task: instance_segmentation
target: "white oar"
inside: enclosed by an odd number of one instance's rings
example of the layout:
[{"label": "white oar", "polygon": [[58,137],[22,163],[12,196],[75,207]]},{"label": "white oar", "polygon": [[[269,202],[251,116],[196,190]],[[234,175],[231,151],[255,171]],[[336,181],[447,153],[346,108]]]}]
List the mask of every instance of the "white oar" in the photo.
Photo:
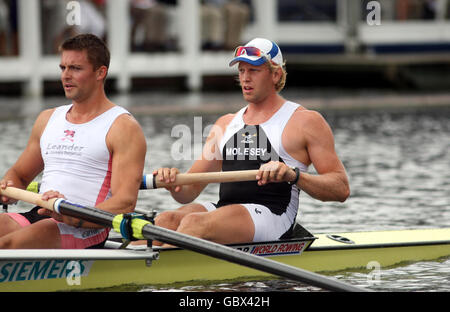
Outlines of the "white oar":
[{"label": "white oar", "polygon": [[[71,203],[62,199],[54,199],[47,201],[41,200],[41,195],[12,187],[8,187],[4,190],[0,189],[0,195],[4,195],[15,199],[25,201],[57,212],[66,215],[83,219],[107,227],[113,227],[116,231],[125,228],[132,228],[134,236],[139,239],[143,239],[156,240],[224,260],[257,269],[265,272],[326,289],[336,291],[354,291],[359,292],[367,290],[333,279],[265,258],[246,253],[229,247],[208,241],[183,234],[153,225],[149,222],[141,219],[131,219],[126,218],[122,215],[114,215],[108,212],[94,208]],[[124,224],[124,222],[131,222],[130,226]]]},{"label": "white oar", "polygon": [[154,189],[169,186],[174,186],[190,184],[201,183],[219,183],[230,182],[251,181],[255,181],[258,170],[239,170],[237,171],[209,172],[203,173],[181,173],[176,176],[176,180],[174,182],[168,183],[159,180],[157,175],[147,174],[143,174],[143,179],[141,185],[141,189]]}]

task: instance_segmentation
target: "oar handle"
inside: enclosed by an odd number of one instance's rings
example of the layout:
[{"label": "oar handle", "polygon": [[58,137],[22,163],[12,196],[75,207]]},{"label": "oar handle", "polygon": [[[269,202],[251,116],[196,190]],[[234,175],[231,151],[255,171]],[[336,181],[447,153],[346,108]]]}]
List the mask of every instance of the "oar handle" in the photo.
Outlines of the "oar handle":
[{"label": "oar handle", "polygon": [[54,204],[57,199],[58,198],[54,198],[47,201],[41,199],[42,195],[14,187],[7,187],[4,189],[0,189],[0,195],[6,196],[17,200],[21,200],[50,210],[54,210]]},{"label": "oar handle", "polygon": [[153,189],[170,186],[174,186],[190,184],[203,183],[217,183],[234,182],[251,181],[255,181],[258,170],[242,170],[238,171],[227,171],[217,172],[195,173],[182,173],[177,175],[175,181],[170,183],[166,183],[159,180],[157,175],[147,174],[143,176],[143,180],[141,185],[141,189]]}]

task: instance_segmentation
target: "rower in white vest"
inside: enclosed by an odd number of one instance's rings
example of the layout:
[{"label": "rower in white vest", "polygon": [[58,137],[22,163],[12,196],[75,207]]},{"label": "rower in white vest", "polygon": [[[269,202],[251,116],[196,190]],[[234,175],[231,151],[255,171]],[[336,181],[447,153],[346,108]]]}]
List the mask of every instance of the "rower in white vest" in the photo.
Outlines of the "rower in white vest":
[{"label": "rower in white vest", "polygon": [[[6,173],[0,182],[0,187],[4,189],[8,186],[24,188],[42,171],[42,183],[41,187],[42,199],[65,198],[71,202],[86,206],[95,206],[100,209],[116,214],[130,212],[134,210],[142,177],[146,151],[146,141],[140,125],[126,110],[110,101],[105,94],[104,83],[108,72],[110,57],[108,49],[103,41],[94,35],[82,34],[66,40],[61,47],[61,79],[66,97],[73,103],[41,112],[34,125],[27,146],[16,162]],[[0,248],[101,248],[108,236],[109,230],[95,224],[47,210],[40,207],[36,207],[25,213],[9,213],[0,215]],[[10,198],[2,196],[1,201],[7,203],[13,202]]]}]

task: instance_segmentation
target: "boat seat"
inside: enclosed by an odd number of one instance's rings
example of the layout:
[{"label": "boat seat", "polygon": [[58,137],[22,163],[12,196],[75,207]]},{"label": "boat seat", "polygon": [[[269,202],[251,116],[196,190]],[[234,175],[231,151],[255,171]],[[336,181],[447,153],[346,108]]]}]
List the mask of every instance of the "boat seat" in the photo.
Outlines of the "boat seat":
[{"label": "boat seat", "polygon": [[301,225],[297,222],[295,222],[287,232],[280,237],[280,239],[291,239],[309,237],[314,237],[313,234],[312,234]]}]

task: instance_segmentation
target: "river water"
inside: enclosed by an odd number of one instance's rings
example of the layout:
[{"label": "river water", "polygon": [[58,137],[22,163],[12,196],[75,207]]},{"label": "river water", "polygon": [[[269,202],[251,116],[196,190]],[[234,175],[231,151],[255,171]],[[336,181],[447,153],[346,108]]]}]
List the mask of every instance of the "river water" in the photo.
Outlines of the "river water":
[{"label": "river water", "polygon": [[[334,132],[336,149],[348,172],[351,188],[351,197],[344,203],[322,203],[302,193],[298,219],[311,233],[355,231],[435,228],[450,227],[450,108],[446,106],[438,108],[417,109],[325,110],[321,111]],[[220,111],[233,111],[242,104],[239,94],[224,94],[187,95],[181,94],[140,94],[111,97],[114,101],[134,112],[146,135],[148,148],[145,172],[164,166],[174,166],[186,171],[200,150],[205,129],[215,121],[219,114],[209,111],[203,114],[191,112],[193,107],[220,107]],[[450,258],[382,269],[377,280],[369,279],[369,271],[341,273],[333,276],[352,284],[383,291],[450,291]],[[64,98],[53,97],[36,100],[17,98],[0,98],[0,171],[1,175],[13,164],[25,146],[36,114],[41,109],[67,103]],[[282,280],[262,280],[211,285],[185,285],[174,288],[143,287],[135,290],[147,291],[164,290],[193,291],[309,291],[315,288]],[[165,190],[141,191],[137,209],[162,211],[179,207]],[[197,200],[217,201],[218,185],[209,185]],[[301,102],[297,92],[285,94],[286,98]],[[22,203],[9,208],[18,211],[26,210],[30,207]],[[176,109],[177,105],[186,107],[180,111]],[[315,172],[312,166],[309,172]]]}]

